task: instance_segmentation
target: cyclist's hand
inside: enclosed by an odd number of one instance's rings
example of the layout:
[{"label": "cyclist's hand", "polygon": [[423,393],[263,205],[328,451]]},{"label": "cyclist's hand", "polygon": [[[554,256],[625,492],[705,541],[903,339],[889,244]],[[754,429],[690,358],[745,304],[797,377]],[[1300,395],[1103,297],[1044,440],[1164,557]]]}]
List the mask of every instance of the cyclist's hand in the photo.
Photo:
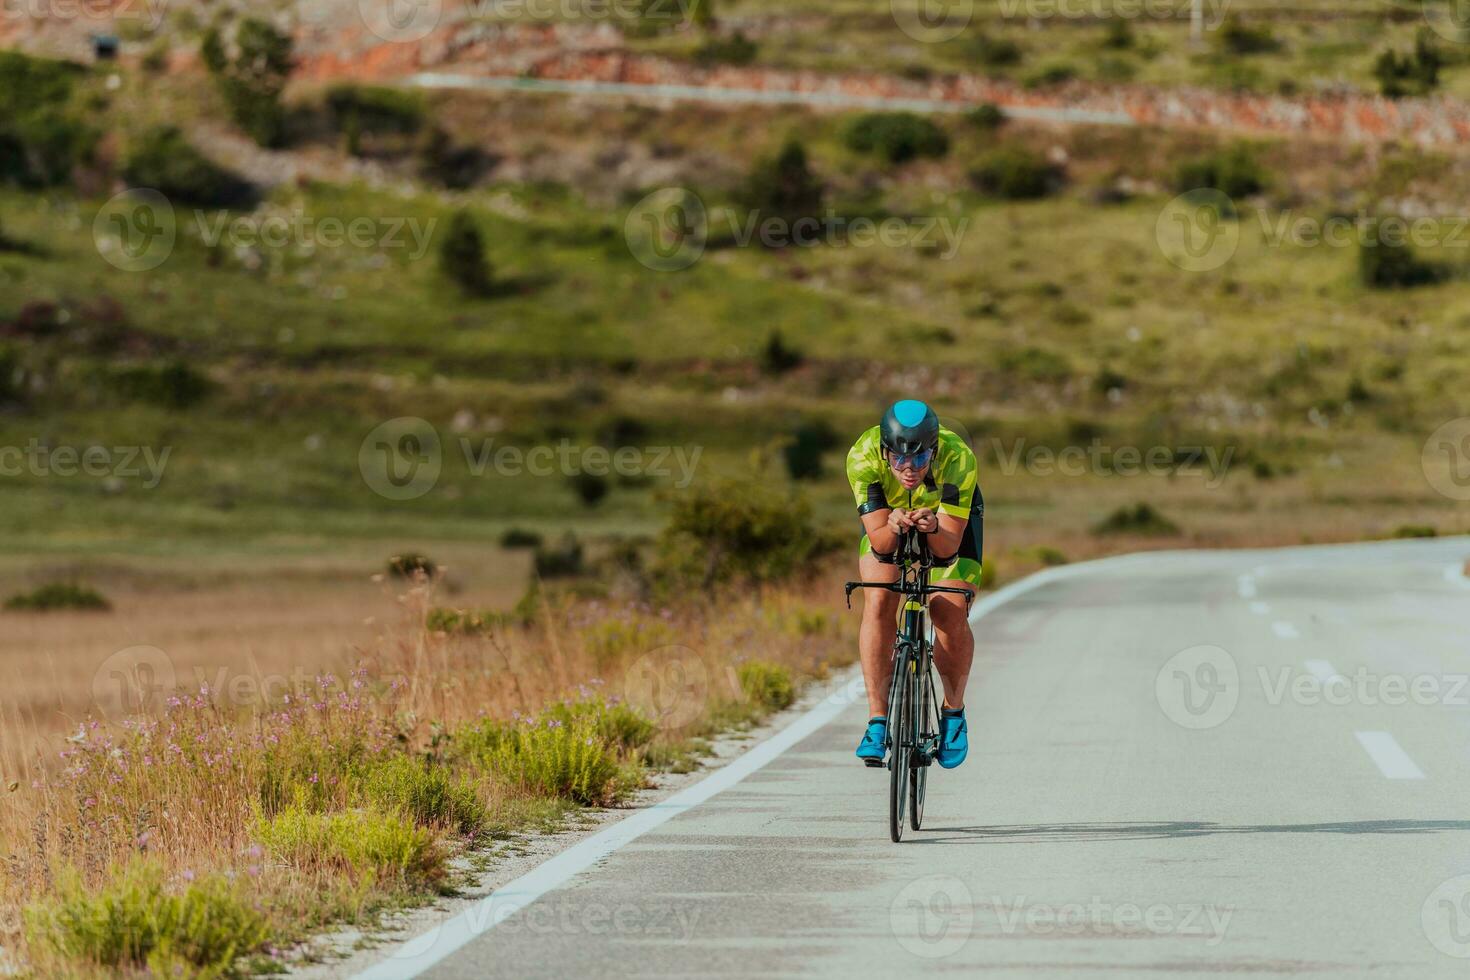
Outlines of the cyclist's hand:
[{"label": "cyclist's hand", "polygon": [[887,525],[890,532],[897,536],[902,536],[913,523],[909,512],[894,507],[890,512]]},{"label": "cyclist's hand", "polygon": [[923,507],[910,512],[908,516],[913,526],[923,533],[932,534],[938,530],[938,517],[931,508]]}]

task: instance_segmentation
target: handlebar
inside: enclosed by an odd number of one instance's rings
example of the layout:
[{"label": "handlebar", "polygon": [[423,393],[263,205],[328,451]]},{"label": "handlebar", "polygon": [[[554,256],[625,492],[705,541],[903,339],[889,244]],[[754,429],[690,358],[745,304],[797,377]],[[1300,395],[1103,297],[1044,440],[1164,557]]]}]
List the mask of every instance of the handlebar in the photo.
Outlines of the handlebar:
[{"label": "handlebar", "polygon": [[905,533],[891,562],[902,566],[903,574],[898,582],[872,582],[852,581],[845,583],[845,596],[850,609],[852,592],[859,588],[881,589],[900,594],[921,597],[937,593],[959,594],[965,597],[967,610],[973,603],[974,593],[967,589],[929,585],[927,572],[933,565],[933,556],[928,545],[927,536],[913,530]]}]

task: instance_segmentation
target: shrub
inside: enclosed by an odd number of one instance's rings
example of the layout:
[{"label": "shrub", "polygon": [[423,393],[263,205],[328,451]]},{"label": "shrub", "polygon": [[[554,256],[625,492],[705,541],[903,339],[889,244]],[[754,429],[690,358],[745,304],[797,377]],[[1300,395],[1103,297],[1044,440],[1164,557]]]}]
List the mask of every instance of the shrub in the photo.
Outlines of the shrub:
[{"label": "shrub", "polygon": [[169,888],[163,868],[155,861],[135,859],[115,870],[101,887],[88,886],[74,870],[59,876],[53,896],[25,910],[26,935],[30,944],[67,960],[88,962],[116,970],[138,969],[161,960],[184,961],[210,977],[230,973],[237,958],[261,946],[268,937],[268,923],[255,904],[244,897],[236,885],[215,874],[190,883],[181,890]]},{"label": "shrub", "polygon": [[418,552],[406,552],[391,556],[387,563],[387,571],[392,577],[406,579],[414,579],[420,576],[432,578],[437,574],[438,566],[432,559]]},{"label": "shrub", "polygon": [[429,830],[418,827],[405,816],[362,807],[338,812],[319,812],[294,804],[271,817],[257,816],[252,829],[253,837],[275,857],[303,869],[328,869],[349,875],[356,881],[370,880],[414,887],[437,884],[446,877],[445,859]]},{"label": "shrub", "polygon": [[696,63],[703,66],[726,64],[741,66],[749,65],[755,60],[757,53],[757,45],[746,37],[743,32],[737,30],[734,34],[728,36],[708,38],[693,52],[693,58]]},{"label": "shrub", "polygon": [[1044,566],[1053,567],[1067,564],[1068,560],[1063,552],[1051,546],[1038,546],[1034,552],[1037,560]]},{"label": "shrub", "polygon": [[776,156],[757,163],[746,181],[742,196],[745,206],[766,216],[784,220],[789,227],[801,218],[815,216],[820,212],[823,196],[823,187],[808,165],[806,151],[800,142],[793,139],[787,141]]},{"label": "shrub", "polygon": [[207,377],[182,360],[174,360],[162,366],[140,366],[116,370],[111,376],[112,385],[125,397],[131,400],[145,402],[175,411],[187,409],[203,401],[213,389],[213,384]]},{"label": "shrub", "polygon": [[1399,237],[1383,235],[1381,222],[1376,219],[1364,224],[1364,233],[1360,240],[1358,255],[1358,271],[1360,282],[1366,287],[1372,289],[1410,288],[1432,282],[1439,278],[1439,271],[1435,266],[1420,259],[1413,248]]},{"label": "shrub", "polygon": [[543,541],[542,535],[536,532],[517,528],[510,528],[503,533],[500,540],[501,547],[508,549],[519,549],[539,547]]},{"label": "shrub", "polygon": [[105,597],[92,588],[74,583],[49,583],[39,587],[32,592],[16,594],[6,600],[4,609],[21,611],[54,611],[61,610],[106,611],[111,609],[111,605]]},{"label": "shrub", "polygon": [[678,638],[672,627],[660,620],[642,617],[628,619],[609,617],[600,620],[582,630],[581,636],[584,644],[600,667],[616,661],[629,653],[646,651],[671,644]]},{"label": "shrub", "polygon": [[1109,21],[1102,40],[1102,47],[1112,50],[1124,50],[1132,48],[1135,42],[1134,34],[1130,22],[1122,17],[1116,16]]},{"label": "shrub", "polygon": [[1438,536],[1438,532],[1435,527],[1428,525],[1421,525],[1409,524],[1398,527],[1393,533],[1392,537],[1397,539],[1416,538],[1433,538]]},{"label": "shrub", "polygon": [[767,710],[783,710],[795,701],[794,683],[790,672],[786,667],[766,661],[750,661],[740,665],[736,670],[742,691],[751,702]]},{"label": "shrub", "polygon": [[1093,527],[1093,533],[1099,535],[1127,534],[1151,536],[1168,536],[1178,534],[1180,529],[1176,524],[1157,511],[1151,504],[1140,502],[1130,508],[1124,505]]},{"label": "shrub", "polygon": [[761,353],[761,367],[765,373],[773,375],[783,374],[799,366],[804,361],[804,355],[796,348],[788,345],[784,340],[779,330],[773,330],[768,336]]},{"label": "shrub", "polygon": [[292,40],[266,22],[255,18],[241,20],[230,39],[218,26],[207,31],[202,41],[201,57],[235,122],[262,147],[278,147],[284,143],[286,133],[285,116],[281,96],[293,66]]},{"label": "shrub", "polygon": [[73,63],[33,57],[14,51],[0,51],[0,182],[12,182],[31,187],[56,186],[68,181],[75,167],[90,160],[98,134],[81,119],[74,105],[74,83],[86,70]]},{"label": "shrub", "polygon": [[251,185],[233,173],[219,166],[196,150],[176,127],[165,126],[148,130],[131,145],[121,172],[131,187],[154,189],[173,201],[211,207],[232,207],[250,203],[255,194]]},{"label": "shrub", "polygon": [[1038,153],[1022,147],[1007,146],[998,148],[983,157],[970,174],[971,180],[980,191],[1003,199],[1018,200],[1040,198],[1051,192],[1060,181],[1060,171]]},{"label": "shrub", "polygon": [[601,698],[588,698],[577,701],[564,701],[553,704],[542,711],[539,718],[543,721],[556,720],[569,728],[588,723],[607,744],[629,751],[638,750],[647,745],[657,735],[657,725],[633,708],[623,703],[610,703]]},{"label": "shrub", "polygon": [[992,103],[983,103],[966,114],[967,121],[972,125],[980,129],[988,131],[997,129],[1005,123],[1007,117],[1004,111],[998,106]]},{"label": "shrub", "polygon": [[1426,94],[1439,86],[1439,73],[1443,60],[1431,33],[1424,27],[1417,33],[1413,52],[1401,54],[1392,49],[1383,51],[1375,62],[1374,73],[1384,96],[1390,98]]},{"label": "shrub", "polygon": [[798,425],[782,450],[787,470],[793,480],[815,480],[823,475],[822,454],[840,445],[839,436],[824,419],[808,419]]},{"label": "shrub", "polygon": [[467,210],[459,210],[453,215],[440,246],[440,266],[445,275],[456,284],[464,295],[471,297],[482,297],[491,293],[492,275],[485,254],[484,242],[477,224]]},{"label": "shrub", "polygon": [[534,566],[536,574],[542,578],[574,577],[585,572],[585,557],[582,545],[570,532],[563,537],[558,545],[537,547],[534,553]]},{"label": "shrub", "polygon": [[456,736],[461,752],[505,782],[533,794],[566,799],[584,805],[607,805],[624,798],[633,785],[625,776],[613,747],[601,737],[596,723],[582,717],[569,724],[556,717],[550,716],[535,722],[512,726],[491,722]]},{"label": "shrub", "polygon": [[1242,17],[1237,14],[1229,14],[1215,36],[1217,45],[1222,52],[1229,55],[1251,55],[1271,52],[1279,49],[1280,45],[1267,26],[1255,27],[1247,25]]},{"label": "shrub", "polygon": [[582,470],[570,476],[569,481],[575,493],[584,506],[590,508],[594,507],[606,497],[610,490],[609,480],[604,476]]},{"label": "shrub", "polygon": [[1077,77],[1077,70],[1070,64],[1063,62],[1053,62],[1027,75],[1024,81],[1025,87],[1030,89],[1043,88],[1062,84],[1072,80]]},{"label": "shrub", "polygon": [[357,791],[362,799],[382,811],[401,814],[421,825],[452,828],[470,834],[485,823],[486,809],[472,785],[462,777],[456,778],[445,769],[399,754],[372,765],[360,780]]},{"label": "shrub", "polygon": [[1066,380],[1072,376],[1072,367],[1063,355],[1048,349],[1031,346],[1015,350],[1006,350],[1001,353],[998,362],[1002,370],[1019,376],[1024,380],[1047,383],[1058,383]]},{"label": "shrub", "polygon": [[971,39],[968,46],[970,56],[981,65],[992,68],[1012,66],[1020,63],[1023,56],[1022,48],[1015,42],[1006,38],[995,39],[981,32]]},{"label": "shrub", "polygon": [[823,541],[812,524],[810,506],[803,500],[773,499],[753,484],[728,481],[718,481],[682,492],[674,499],[666,526],[659,539],[657,575],[670,585],[707,585],[728,580],[779,581],[808,566]]},{"label": "shrub", "polygon": [[947,133],[929,118],[908,112],[866,113],[853,120],[846,129],[844,137],[846,145],[855,152],[875,154],[894,164],[902,163],[918,157],[942,157],[948,152],[949,144]]},{"label": "shrub", "polygon": [[[328,90],[324,101],[332,123],[337,132],[345,136],[380,135],[416,135],[424,126],[427,118],[422,97],[418,93],[390,87],[338,84]],[[350,147],[350,152],[357,153],[358,147]]]},{"label": "shrub", "polygon": [[421,133],[415,150],[417,169],[421,178],[437,183],[449,189],[459,190],[474,186],[492,162],[478,147],[457,144],[446,130],[432,125]]},{"label": "shrub", "polygon": [[1185,161],[1177,167],[1174,181],[1175,189],[1180,192],[1201,189],[1214,189],[1232,198],[1252,195],[1264,190],[1267,184],[1266,174],[1247,144],[1238,143],[1228,148],[1202,157]]}]

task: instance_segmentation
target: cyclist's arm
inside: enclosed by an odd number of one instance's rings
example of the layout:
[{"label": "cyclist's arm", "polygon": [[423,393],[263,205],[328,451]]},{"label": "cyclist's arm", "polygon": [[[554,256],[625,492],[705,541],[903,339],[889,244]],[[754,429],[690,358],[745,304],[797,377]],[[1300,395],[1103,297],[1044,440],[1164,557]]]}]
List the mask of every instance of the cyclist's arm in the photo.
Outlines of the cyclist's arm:
[{"label": "cyclist's arm", "polygon": [[928,542],[931,553],[938,558],[954,556],[958,551],[969,524],[969,517],[961,518],[941,511],[938,515],[938,529],[928,535]]},{"label": "cyclist's arm", "polygon": [[[867,534],[872,551],[879,555],[892,555],[897,551],[899,544],[899,535],[891,525],[895,510],[886,507],[869,511],[860,515],[860,519]],[[903,511],[898,511],[898,515],[904,515]]]}]

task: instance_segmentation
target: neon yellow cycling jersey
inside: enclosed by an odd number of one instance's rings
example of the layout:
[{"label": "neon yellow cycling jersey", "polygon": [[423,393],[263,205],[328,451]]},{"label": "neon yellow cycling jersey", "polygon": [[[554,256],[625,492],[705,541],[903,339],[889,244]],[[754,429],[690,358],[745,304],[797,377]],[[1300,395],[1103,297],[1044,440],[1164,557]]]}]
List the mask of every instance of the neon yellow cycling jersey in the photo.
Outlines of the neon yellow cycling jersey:
[{"label": "neon yellow cycling jersey", "polygon": [[875,426],[862,434],[847,455],[847,474],[860,512],[873,508],[866,506],[877,497],[872,485],[878,484],[888,507],[909,510],[925,507],[962,519],[970,517],[977,481],[977,462],[974,453],[959,435],[945,428],[940,428],[936,453],[923,483],[912,491],[905,489],[882,455],[879,426]]},{"label": "neon yellow cycling jersey", "polygon": [[[883,508],[899,508],[910,510],[927,507],[941,513],[968,520],[969,526],[951,565],[930,570],[930,582],[959,581],[978,587],[982,581],[982,544],[983,500],[977,484],[977,461],[973,452],[959,435],[941,426],[935,456],[922,484],[911,492],[904,488],[881,454],[880,427],[875,426],[860,437],[849,452],[847,459],[847,475],[860,514]],[[872,553],[870,543],[865,533],[859,544],[859,555]]]}]

